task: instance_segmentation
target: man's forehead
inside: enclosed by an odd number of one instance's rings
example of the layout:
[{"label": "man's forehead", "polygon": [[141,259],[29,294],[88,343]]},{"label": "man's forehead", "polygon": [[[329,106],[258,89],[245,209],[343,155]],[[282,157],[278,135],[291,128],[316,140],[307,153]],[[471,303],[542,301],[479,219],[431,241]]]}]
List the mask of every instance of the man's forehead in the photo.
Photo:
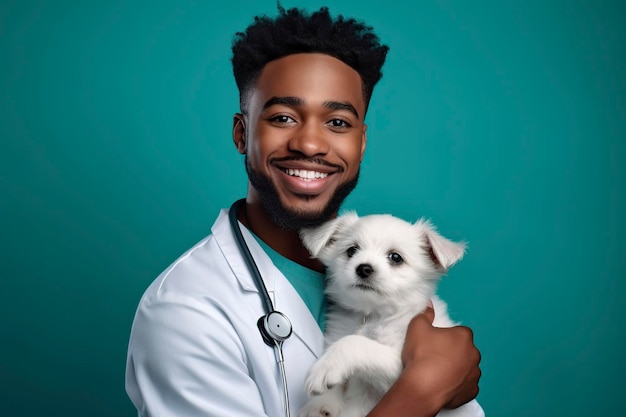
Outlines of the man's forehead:
[{"label": "man's forehead", "polygon": [[346,102],[358,108],[364,105],[363,87],[361,78],[358,72],[343,62],[329,55],[317,53],[308,53],[304,54],[292,54],[269,62],[263,69],[254,83],[250,92],[257,99],[262,101],[261,105],[266,108],[265,103],[275,97],[294,97],[308,104],[315,102],[321,105],[326,102],[332,101],[341,103]]},{"label": "man's forehead", "polygon": [[318,70],[327,68],[331,71],[338,71],[350,73],[352,77],[356,77],[362,83],[360,74],[353,68],[341,60],[331,55],[317,52],[309,52],[305,53],[296,53],[283,56],[267,62],[260,72],[259,79],[265,73],[274,71],[289,72],[304,68],[314,68]]}]

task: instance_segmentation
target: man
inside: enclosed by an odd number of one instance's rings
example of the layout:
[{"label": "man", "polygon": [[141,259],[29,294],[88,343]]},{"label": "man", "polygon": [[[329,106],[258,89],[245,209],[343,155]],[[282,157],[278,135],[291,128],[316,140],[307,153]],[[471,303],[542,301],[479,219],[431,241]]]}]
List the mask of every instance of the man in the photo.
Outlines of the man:
[{"label": "man", "polygon": [[[233,117],[233,140],[238,151],[243,154],[250,182],[244,206],[236,213],[245,239],[276,309],[286,314],[293,326],[293,335],[283,343],[285,371],[292,415],[308,400],[302,388],[308,368],[322,352],[324,315],[323,268],[303,247],[298,236],[299,228],[315,226],[335,216],[342,201],[356,185],[367,138],[364,120],[372,90],[379,79],[388,48],[382,44],[369,27],[352,19],[332,18],[325,7],[310,15],[300,10],[279,8],[278,18],[258,17],[245,33],[238,33],[233,44],[233,68],[240,95],[241,112]],[[276,363],[275,350],[263,342],[256,321],[265,314],[260,289],[253,280],[229,224],[225,210],[215,222],[211,234],[187,252],[158,277],[143,296],[136,314],[130,340],[126,375],[127,391],[141,416],[285,416],[283,378]],[[432,327],[433,311],[428,311],[412,320],[402,354],[405,367],[401,377],[369,415],[374,416],[432,416],[444,408],[455,408],[477,396],[480,356],[472,341],[472,333],[468,328],[436,329]],[[475,415],[482,415],[482,410],[477,406]]]}]

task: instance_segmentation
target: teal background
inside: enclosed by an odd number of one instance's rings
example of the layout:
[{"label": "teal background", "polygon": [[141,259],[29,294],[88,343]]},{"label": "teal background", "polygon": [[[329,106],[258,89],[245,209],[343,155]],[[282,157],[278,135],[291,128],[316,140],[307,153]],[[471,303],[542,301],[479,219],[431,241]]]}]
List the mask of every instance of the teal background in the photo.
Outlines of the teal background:
[{"label": "teal background", "polygon": [[[468,256],[441,282],[441,295],[449,302],[452,315],[472,327],[483,356],[480,401],[489,416],[594,416],[623,414],[626,366],[624,357],[626,252],[626,52],[623,1],[421,1],[409,7],[406,2],[330,1],[331,12],[353,15],[373,25],[391,51],[368,114],[369,140],[360,185],[343,207],[364,213],[389,212],[409,220],[429,216],[446,237],[469,240]],[[246,181],[241,159],[231,142],[231,121],[238,102],[229,62],[231,38],[259,13],[275,14],[275,1],[222,2],[218,7],[202,1],[3,1],[0,5],[0,214],[2,267],[0,298],[0,414],[4,416],[133,416],[134,410],[124,391],[125,352],[134,309],[145,287],[177,256],[208,233],[218,210],[245,193]],[[319,7],[322,1],[283,1],[283,6]]]}]

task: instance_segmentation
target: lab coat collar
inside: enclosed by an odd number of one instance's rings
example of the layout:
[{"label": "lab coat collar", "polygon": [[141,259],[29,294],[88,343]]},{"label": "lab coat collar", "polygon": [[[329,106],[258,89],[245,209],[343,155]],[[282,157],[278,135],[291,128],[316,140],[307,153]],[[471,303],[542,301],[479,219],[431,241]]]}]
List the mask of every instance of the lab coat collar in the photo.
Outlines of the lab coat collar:
[{"label": "lab coat collar", "polygon": [[[317,358],[321,355],[323,347],[323,335],[316,320],[295,289],[273,263],[254,237],[246,227],[239,223],[245,241],[256,263],[274,305],[275,310],[280,311],[288,317],[292,324],[293,332],[309,349]],[[228,263],[243,290],[260,293],[242,255],[231,228],[228,216],[228,209],[223,209],[212,227],[212,232]]]}]

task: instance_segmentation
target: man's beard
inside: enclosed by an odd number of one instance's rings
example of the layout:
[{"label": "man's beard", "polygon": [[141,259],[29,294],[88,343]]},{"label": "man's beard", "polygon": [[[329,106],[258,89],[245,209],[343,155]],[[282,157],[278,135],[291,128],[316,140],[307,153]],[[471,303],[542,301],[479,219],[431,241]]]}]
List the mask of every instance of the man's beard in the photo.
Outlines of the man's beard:
[{"label": "man's beard", "polygon": [[345,199],[357,185],[360,171],[358,171],[353,178],[338,187],[325,207],[320,212],[306,212],[288,207],[284,207],[274,185],[268,177],[255,171],[250,164],[246,154],[245,161],[246,170],[251,184],[257,191],[261,197],[261,204],[274,223],[283,229],[288,230],[298,230],[302,228],[311,228],[316,227],[329,220],[337,213],[342,203]]}]

